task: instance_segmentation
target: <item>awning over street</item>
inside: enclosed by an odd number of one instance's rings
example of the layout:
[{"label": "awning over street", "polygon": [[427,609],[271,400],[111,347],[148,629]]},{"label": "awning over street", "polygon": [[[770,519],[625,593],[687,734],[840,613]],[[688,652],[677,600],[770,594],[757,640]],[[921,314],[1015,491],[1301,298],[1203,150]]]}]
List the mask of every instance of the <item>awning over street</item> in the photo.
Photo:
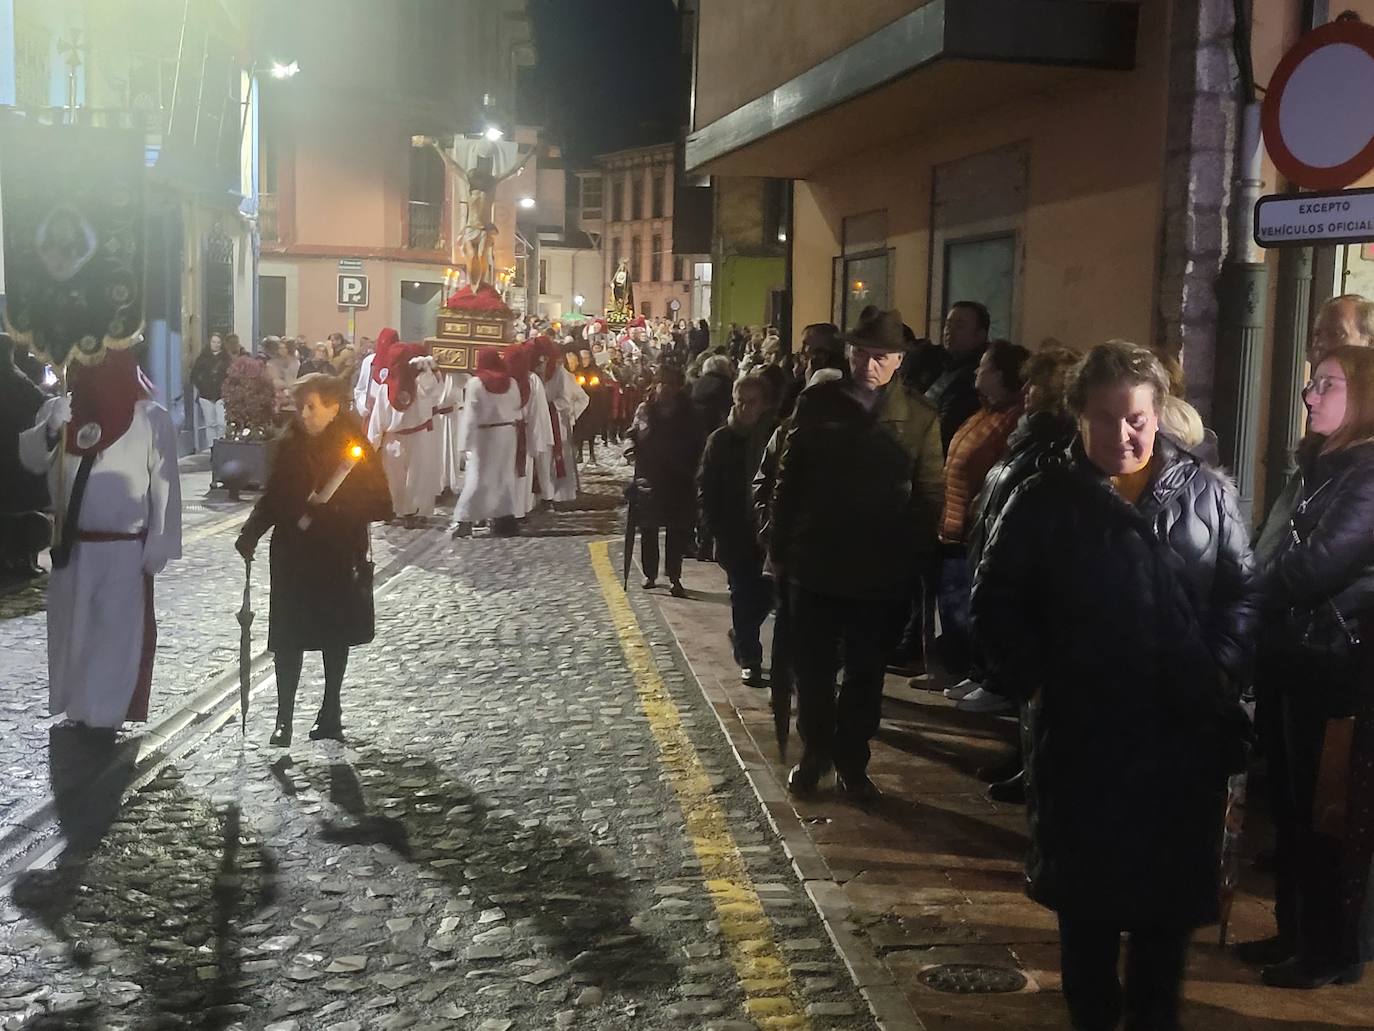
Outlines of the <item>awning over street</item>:
[{"label": "awning over street", "polygon": [[1130,70],[1135,62],[1138,4],[1127,0],[933,0],[783,84],[690,134],[686,144],[686,166],[690,172],[801,178],[840,159],[931,126],[965,118],[1029,92],[1043,92],[1089,76]]}]

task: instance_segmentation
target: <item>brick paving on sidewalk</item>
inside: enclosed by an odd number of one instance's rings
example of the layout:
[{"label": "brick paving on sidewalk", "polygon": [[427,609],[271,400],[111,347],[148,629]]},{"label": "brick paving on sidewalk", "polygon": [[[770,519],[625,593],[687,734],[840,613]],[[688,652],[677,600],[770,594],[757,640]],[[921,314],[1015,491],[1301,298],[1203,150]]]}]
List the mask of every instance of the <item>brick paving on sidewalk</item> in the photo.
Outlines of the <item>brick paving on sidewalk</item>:
[{"label": "brick paving on sidewalk", "polygon": [[[873,992],[899,995],[929,1031],[990,1031],[995,1028],[1066,1028],[1054,915],[1025,898],[1022,860],[1028,839],[1024,807],[990,802],[975,771],[1010,755],[1015,721],[960,712],[936,690],[913,690],[904,677],[888,676],[882,725],[870,772],[886,795],[880,806],[865,812],[824,791],[812,801],[794,802],[783,789],[787,768],[779,759],[767,691],[741,686],[726,637],[730,617],[725,577],[715,565],[689,561],[683,578],[690,597],[681,601],[655,591],[656,602],[730,736],[794,861],[856,977]],[[1218,947],[1216,927],[1201,929],[1190,953],[1183,1025],[1193,1031],[1314,1031],[1374,1027],[1374,971],[1360,985],[1297,993],[1263,987],[1256,971]],[[1027,987],[1009,994],[949,994],[924,985],[921,972],[941,964],[982,964],[1021,971]],[[1273,934],[1272,881],[1251,871],[1248,860],[1231,921],[1231,943]],[[1251,856],[1266,842],[1261,799],[1252,796],[1246,850]],[[789,758],[793,763],[801,752],[794,731]]]}]

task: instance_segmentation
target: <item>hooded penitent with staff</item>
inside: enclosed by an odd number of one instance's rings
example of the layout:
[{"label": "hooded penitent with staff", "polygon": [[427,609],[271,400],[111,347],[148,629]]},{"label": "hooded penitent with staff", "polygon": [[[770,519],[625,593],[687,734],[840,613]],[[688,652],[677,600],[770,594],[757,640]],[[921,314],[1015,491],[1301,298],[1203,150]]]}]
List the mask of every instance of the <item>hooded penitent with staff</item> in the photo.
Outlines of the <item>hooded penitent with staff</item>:
[{"label": "hooded penitent with staff", "polygon": [[111,732],[127,721],[147,719],[156,635],[153,604],[153,579],[181,550],[180,496],[174,426],[140,369],[134,345],[141,340],[143,259],[142,146],[139,135],[112,130],[46,126],[9,127],[0,143],[0,193],[3,197],[7,296],[6,327],[15,339],[50,361],[71,390],[47,401],[18,442],[19,459],[28,470],[46,475],[56,520],[47,603],[50,712],[66,714],[76,726]]}]

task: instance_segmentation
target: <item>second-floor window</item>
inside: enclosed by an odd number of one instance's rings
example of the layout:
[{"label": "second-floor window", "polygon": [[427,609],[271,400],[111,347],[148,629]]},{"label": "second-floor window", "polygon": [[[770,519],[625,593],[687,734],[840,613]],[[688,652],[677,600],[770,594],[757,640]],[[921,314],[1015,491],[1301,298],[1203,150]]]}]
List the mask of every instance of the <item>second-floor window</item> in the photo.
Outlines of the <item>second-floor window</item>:
[{"label": "second-floor window", "polygon": [[580,205],[583,211],[600,211],[603,205],[603,179],[599,176],[586,176],[581,179],[581,192]]},{"label": "second-floor window", "polygon": [[665,200],[666,187],[665,174],[663,169],[658,169],[653,173],[651,202],[652,206],[652,218],[664,218],[666,213]]},{"label": "second-floor window", "polygon": [[444,160],[431,147],[418,148],[408,148],[410,156],[410,187],[408,209],[408,233],[407,246],[413,249],[436,250],[442,246],[442,221],[445,181]]},{"label": "second-floor window", "polygon": [[611,265],[612,275],[618,267],[621,259],[624,255],[622,239],[616,237],[612,242],[611,257],[612,255]]},{"label": "second-floor window", "polygon": [[616,180],[612,186],[611,209],[611,221],[622,221],[624,217],[624,209],[623,205],[624,195],[623,184],[620,180]]},{"label": "second-floor window", "polygon": [[637,172],[631,174],[631,219],[638,220],[644,217],[643,203],[644,199],[643,190],[643,175]]},{"label": "second-floor window", "polygon": [[661,234],[653,234],[652,241],[651,273],[650,279],[654,282],[659,282],[662,278],[663,252],[663,239]]},{"label": "second-floor window", "polygon": [[673,263],[673,277],[675,281],[685,281],[686,277],[685,272],[685,263],[683,258],[679,256],[674,256]]},{"label": "second-floor window", "polygon": [[642,239],[636,235],[631,242],[631,256],[629,270],[632,281],[638,282],[642,280]]}]

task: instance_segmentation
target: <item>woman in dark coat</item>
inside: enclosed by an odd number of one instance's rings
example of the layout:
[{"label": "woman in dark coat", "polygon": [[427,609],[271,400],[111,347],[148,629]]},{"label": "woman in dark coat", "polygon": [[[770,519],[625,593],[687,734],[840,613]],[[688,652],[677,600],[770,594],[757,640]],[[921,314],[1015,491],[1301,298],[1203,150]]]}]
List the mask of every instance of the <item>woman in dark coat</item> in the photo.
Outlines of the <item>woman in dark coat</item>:
[{"label": "woman in dark coat", "polygon": [[[269,482],[238,538],[236,549],[249,560],[260,538],[272,528],[270,556],[271,592],[268,647],[274,654],[279,708],[271,745],[290,745],[295,698],[305,651],[322,651],[326,683],[324,700],[309,737],[342,740],[341,691],[350,647],[370,642],[375,635],[368,523],[394,518],[388,486],[378,458],[356,417],[346,410],[348,387],[333,377],[317,374],[298,380],[292,387],[298,414],[282,440]],[[347,459],[356,462],[327,501],[315,501],[315,494],[331,482]]]},{"label": "woman in dark coat", "polygon": [[[1272,960],[1262,973],[1267,985],[1309,989],[1358,980],[1374,953],[1374,713],[1374,521],[1374,350],[1346,345],[1319,363],[1303,395],[1310,412],[1309,436],[1299,453],[1299,470],[1266,522],[1259,546],[1266,618],[1256,687],[1278,734],[1269,735],[1269,776],[1275,791],[1278,938],[1245,948],[1247,958]],[[1318,786],[1322,762],[1348,757],[1348,769],[1340,779]]]},{"label": "woman in dark coat", "polygon": [[665,529],[666,569],[674,598],[687,596],[681,581],[682,565],[696,521],[695,475],[705,442],[691,402],[684,392],[685,378],[681,369],[670,365],[660,369],[653,398],[640,405],[628,434],[634,444],[635,517],[641,533],[641,560],[645,576],[644,589],[656,588],[660,557],[658,535],[660,526]]},{"label": "woman in dark coat", "polygon": [[[1064,992],[1075,1029],[1115,1029],[1126,1010],[1126,1027],[1175,1028],[1187,946],[1192,930],[1217,919],[1222,820],[1228,775],[1243,768],[1247,723],[1234,686],[1247,676],[1257,604],[1253,561],[1233,490],[1225,480],[1158,434],[1158,411],[1169,385],[1159,361],[1144,348],[1116,342],[1095,348],[1076,371],[1068,399],[1081,433],[1067,460],[1032,477],[1013,494],[984,551],[971,599],[975,633],[992,675],[1023,699],[1031,844],[1027,863],[1029,894],[1059,916]],[[1122,931],[1131,934],[1124,997],[1116,969]]]}]

